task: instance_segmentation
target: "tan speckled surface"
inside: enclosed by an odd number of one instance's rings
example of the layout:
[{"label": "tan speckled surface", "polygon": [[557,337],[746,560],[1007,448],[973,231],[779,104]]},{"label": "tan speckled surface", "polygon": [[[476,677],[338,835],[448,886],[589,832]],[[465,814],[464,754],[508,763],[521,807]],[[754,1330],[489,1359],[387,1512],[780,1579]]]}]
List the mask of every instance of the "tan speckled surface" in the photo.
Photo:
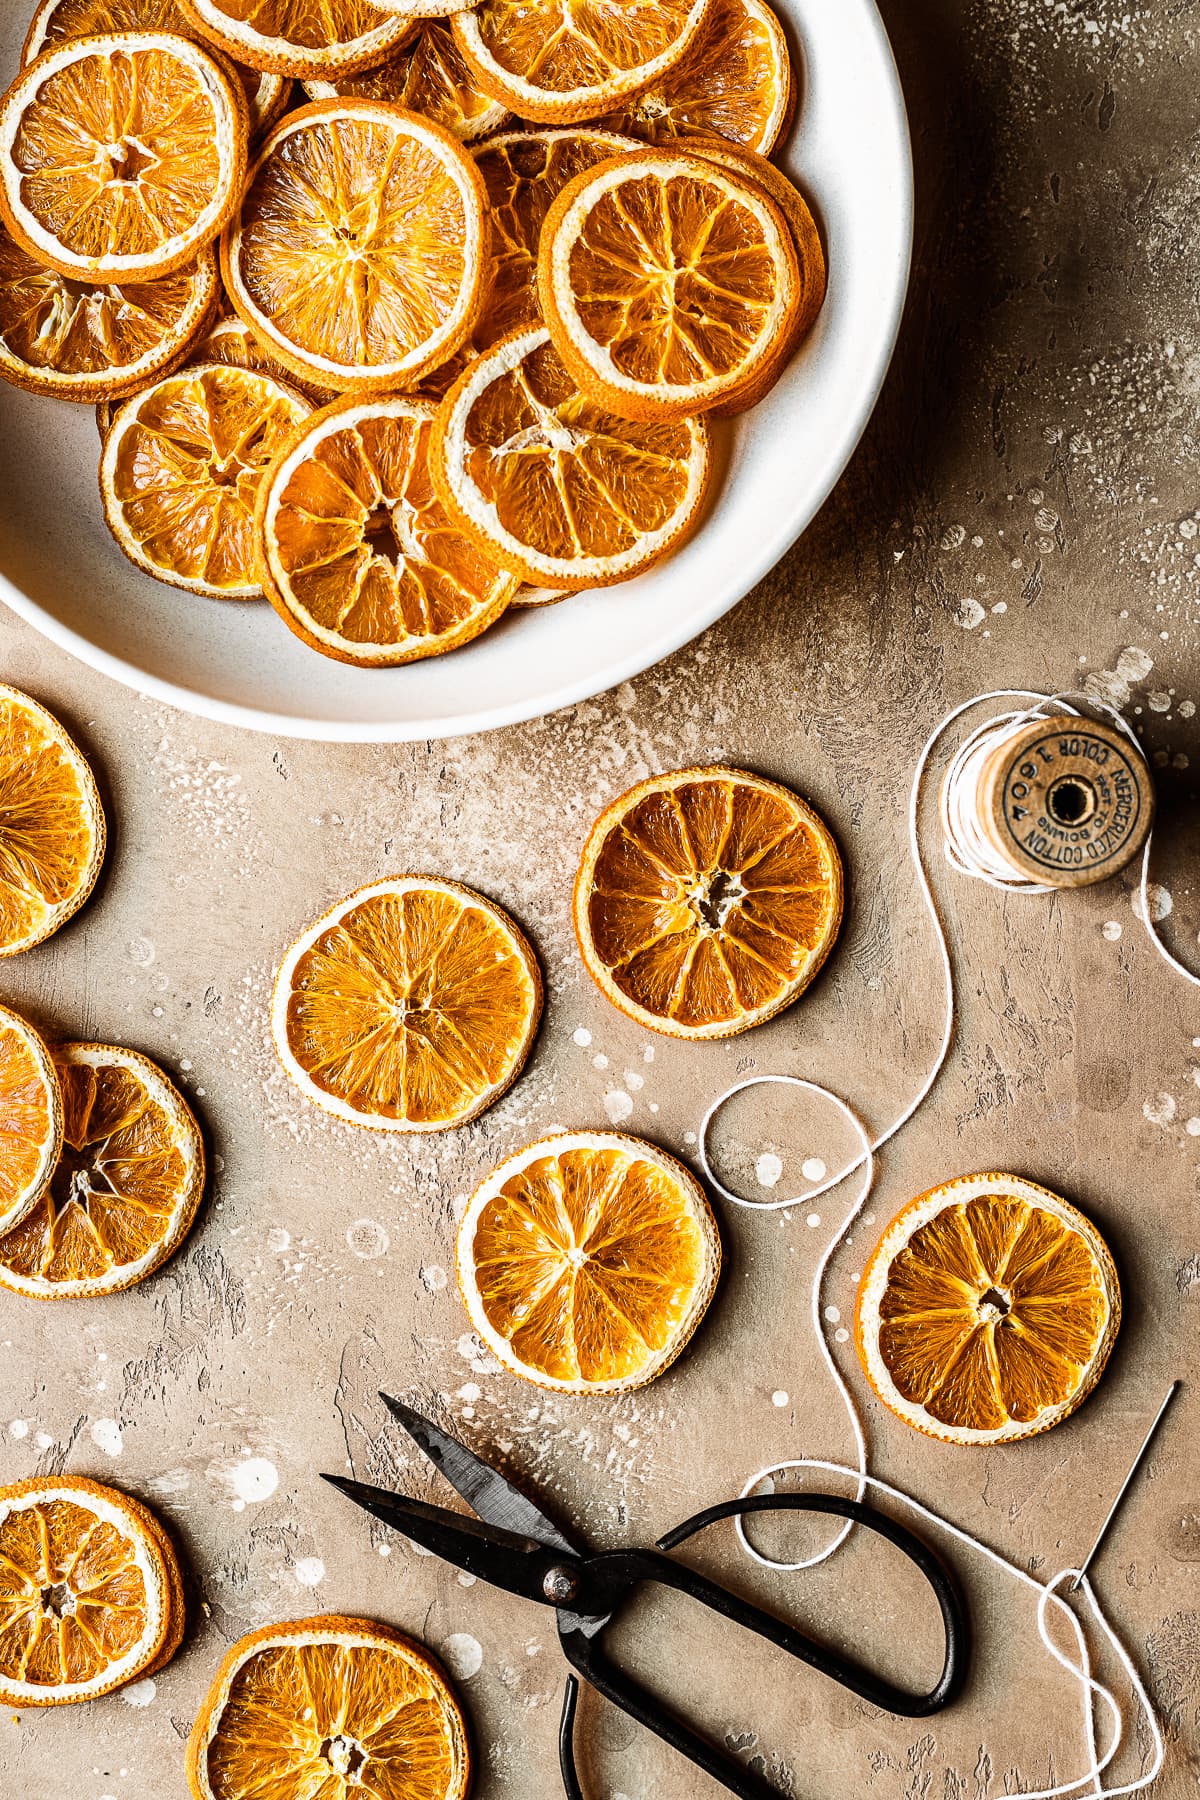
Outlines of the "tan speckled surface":
[{"label": "tan speckled surface", "polygon": [[[848,1434],[808,1332],[808,1277],[838,1209],[761,1219],[721,1212],[729,1269],[715,1308],[684,1361],[656,1387],[618,1403],[546,1400],[478,1356],[452,1285],[455,1206],[493,1159],[554,1126],[622,1124],[684,1155],[707,1100],[741,1071],[785,1069],[825,1079],[883,1126],[919,1083],[937,1036],[936,961],[905,855],[903,809],[915,751],[946,706],[986,686],[1089,683],[1130,706],[1162,768],[1164,934],[1195,963],[1200,915],[1194,793],[1200,533],[1195,441],[1200,370],[1196,6],[1001,0],[888,0],[915,123],[921,190],[918,271],[897,364],[868,439],[820,521],[790,558],[725,624],[625,689],[556,718],[488,738],[391,750],[281,745],[170,714],[77,667],[9,616],[0,620],[3,675],[57,709],[92,754],[110,806],[114,851],[93,904],[52,943],[0,972],[0,994],[57,1033],[127,1040],[177,1073],[206,1122],[217,1174],[187,1251],[139,1292],[59,1311],[0,1296],[0,1481],[60,1468],[128,1484],[177,1528],[193,1574],[193,1616],[184,1650],[149,1693],[0,1722],[3,1800],[182,1800],[182,1739],[224,1646],[252,1626],[321,1609],[372,1613],[419,1633],[459,1663],[480,1757],[479,1800],[549,1800],[562,1671],[548,1613],[507,1601],[374,1532],[314,1477],[340,1467],[434,1491],[383,1419],[380,1384],[429,1402],[483,1445],[510,1444],[512,1464],[603,1544],[646,1541],[778,1455],[846,1455]],[[1169,1378],[1196,1375],[1200,1256],[1200,1003],[1155,960],[1131,908],[1131,878],[1052,903],[997,897],[941,876],[960,978],[961,1034],[934,1100],[880,1164],[877,1226],[918,1190],[970,1168],[1011,1167],[1065,1193],[1103,1226],[1125,1278],[1126,1323],[1107,1377],[1079,1415],[1043,1439],[988,1453],[943,1448],[866,1404],[873,1464],[1025,1566],[1049,1572],[1081,1555]],[[846,850],[853,896],[842,944],[809,999],[748,1039],[704,1048],[653,1040],[607,1007],[582,973],[569,933],[568,884],[587,823],[610,798],[648,771],[725,757],[791,783],[824,810]],[[498,1109],[467,1131],[432,1142],[384,1141],[339,1128],[290,1092],[266,1043],[265,1004],[274,959],[293,931],[341,891],[395,868],[426,868],[476,884],[510,908],[535,939],[549,980],[547,1019],[526,1075]],[[670,1607],[639,1640],[655,1678],[799,1796],[985,1800],[1071,1778],[1085,1766],[1077,1694],[1036,1647],[1027,1599],[962,1555],[981,1638],[974,1681],[956,1712],[920,1726],[895,1721]],[[1187,1392],[1097,1571],[1100,1597],[1152,1683],[1171,1740],[1160,1800],[1186,1800],[1200,1778],[1200,1411]],[[892,1560],[859,1543],[789,1589],[735,1563],[722,1535],[704,1562],[903,1670],[931,1662],[927,1612]],[[696,1800],[711,1793],[592,1703],[582,1709],[595,1800]],[[782,1193],[808,1157],[839,1154],[830,1121],[775,1113],[731,1119],[745,1177],[764,1151],[783,1160]],[[867,1230],[833,1262],[826,1298],[848,1320]],[[1149,1751],[1134,1729],[1116,1766],[1130,1780]]]}]

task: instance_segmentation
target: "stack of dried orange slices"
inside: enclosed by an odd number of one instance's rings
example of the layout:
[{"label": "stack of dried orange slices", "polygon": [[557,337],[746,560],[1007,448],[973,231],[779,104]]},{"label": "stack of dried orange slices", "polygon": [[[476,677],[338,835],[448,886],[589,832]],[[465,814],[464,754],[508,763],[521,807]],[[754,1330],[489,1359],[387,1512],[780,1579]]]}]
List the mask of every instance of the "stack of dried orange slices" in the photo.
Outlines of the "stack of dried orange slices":
[{"label": "stack of dried orange slices", "polygon": [[823,246],[805,199],[767,158],[789,125],[796,93],[787,41],[766,0],[665,0],[653,7],[579,9],[544,0],[41,0],[28,29],[22,70],[0,101],[0,375],[36,392],[97,404],[103,442],[99,479],[106,520],[118,545],[141,571],[192,594],[236,601],[264,596],[303,643],[346,664],[380,668],[443,653],[471,641],[508,611],[631,579],[671,552],[699,522],[712,474],[709,419],[747,410],[770,390],[818,313],[826,290]]}]

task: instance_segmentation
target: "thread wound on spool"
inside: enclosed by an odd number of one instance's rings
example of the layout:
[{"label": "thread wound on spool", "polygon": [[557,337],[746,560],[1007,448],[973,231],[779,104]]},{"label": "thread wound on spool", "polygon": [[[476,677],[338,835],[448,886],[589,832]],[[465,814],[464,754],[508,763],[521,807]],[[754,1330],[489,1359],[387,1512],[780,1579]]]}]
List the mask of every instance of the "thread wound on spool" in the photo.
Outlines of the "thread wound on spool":
[{"label": "thread wound on spool", "polygon": [[1142,847],[1153,823],[1154,791],[1150,771],[1138,748],[1114,728],[1090,718],[1061,713],[1043,715],[980,737],[961,764],[947,774],[947,790],[953,776],[954,792],[943,792],[943,816],[952,811],[985,854],[983,861],[1018,881],[1068,890],[1108,879],[1127,865]]}]

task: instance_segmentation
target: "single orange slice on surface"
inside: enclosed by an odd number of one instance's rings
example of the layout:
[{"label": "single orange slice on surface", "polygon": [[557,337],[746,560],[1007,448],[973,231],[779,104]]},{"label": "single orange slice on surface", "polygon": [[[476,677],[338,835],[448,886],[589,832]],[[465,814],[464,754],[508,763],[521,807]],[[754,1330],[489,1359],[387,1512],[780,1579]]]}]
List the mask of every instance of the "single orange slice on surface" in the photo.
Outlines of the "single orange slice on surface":
[{"label": "single orange slice on surface", "polygon": [[148,1510],[124,1494],[83,1478],[61,1475],[28,1480],[0,1489],[0,1702],[9,1707],[49,1706],[94,1699],[160,1667],[177,1630],[182,1592],[177,1563],[164,1531]]},{"label": "single orange slice on surface", "polygon": [[472,1774],[465,1720],[453,1690],[439,1667],[423,1648],[390,1627],[365,1620],[331,1615],[269,1626],[244,1637],[226,1653],[187,1743],[187,1777],[193,1800],[350,1800],[361,1793],[365,1800],[464,1800]]},{"label": "single orange slice on surface", "polygon": [[220,231],[236,207],[245,172],[248,118],[244,95],[224,69],[198,45],[168,33],[137,31],[61,41],[48,49],[20,74],[0,101],[0,210],[11,233],[32,257],[73,280],[126,284],[158,280],[193,262]]},{"label": "single orange slice on surface", "polygon": [[249,68],[297,78],[332,78],[381,63],[402,45],[412,21],[368,0],[179,0],[194,29],[215,46]]},{"label": "single orange slice on surface", "polygon": [[209,364],[177,371],[124,403],[104,437],[100,468],[100,484],[106,520],[120,548],[133,563],[159,580],[194,593],[233,601],[261,595],[254,516],[259,486],[267,468],[292,431],[313,409],[303,395],[263,373],[230,365]]},{"label": "single orange slice on surface", "polygon": [[485,554],[529,584],[573,591],[623,581],[641,572],[679,546],[697,520],[711,472],[708,435],[702,420],[692,418],[636,423],[615,415],[580,391],[552,347],[547,330],[537,327],[510,333],[468,366],[438,408],[430,451],[435,483],[448,512],[473,536]]},{"label": "single orange slice on surface", "polygon": [[722,138],[690,138],[688,148],[693,153],[751,179],[773,199],[788,224],[800,277],[800,301],[789,330],[781,339],[772,358],[713,411],[717,417],[743,412],[760,403],[777,381],[812,328],[822,308],[827,290],[827,266],[823,243],[815,217],[805,198],[791,180],[764,156]]},{"label": "single orange slice on surface", "polygon": [[787,221],[764,189],[710,160],[682,151],[646,148],[582,173],[561,192],[547,216],[538,253],[538,297],[556,349],[577,384],[597,402],[631,418],[679,417],[715,408],[770,365],[791,332],[801,303],[800,271]]},{"label": "single orange slice on surface", "polygon": [[579,173],[622,152],[637,149],[635,141],[584,126],[555,130],[511,131],[492,138],[477,148],[474,157],[486,184],[492,225],[492,264],[490,289],[473,339],[477,349],[485,349],[514,328],[542,322],[537,292],[537,251],[543,225],[553,200]]},{"label": "single orange slice on surface", "polygon": [[180,1247],[195,1218],[204,1187],[205,1161],[201,1133],[185,1100],[152,1062],[131,1050],[105,1045],[70,1043],[54,1050],[63,1102],[63,1146],[49,1184],[23,1222],[0,1239],[0,1285],[31,1298],[46,1300],[96,1297],[125,1289],[152,1274]]},{"label": "single orange slice on surface", "polygon": [[92,771],[78,748],[52,714],[17,690],[0,684],[0,956],[13,955],[41,943],[70,919],[90,895],[100,870],[106,842],[105,817]]},{"label": "single orange slice on surface", "polygon": [[290,628],[308,645],[336,659],[366,667],[390,666],[444,653],[471,641],[502,615],[519,584],[482,554],[472,538],[451,521],[434,490],[427,456],[435,406],[418,398],[394,397],[335,404],[301,426],[272,466],[260,492],[257,514],[261,571],[267,596]]},{"label": "single orange slice on surface", "polygon": [[608,128],[654,144],[666,144],[698,134],[718,134],[766,156],[790,124],[795,102],[790,53],[778,19],[764,0],[714,0],[707,16],[686,54],[672,68],[602,121]]},{"label": "single orange slice on surface", "polygon": [[822,819],[787,788],[742,771],[715,766],[683,770],[645,780],[608,806],[588,835],[574,889],[574,925],[585,966],[611,1003],[645,1026],[678,1038],[709,1039],[733,1036],[772,1017],[807,989],[827,958],[843,918],[843,873],[837,846]]},{"label": "single orange slice on surface", "polygon": [[856,1309],[856,1341],[863,1367],[876,1393],[894,1413],[924,1433],[960,1444],[995,1444],[1028,1437],[1049,1429],[1073,1412],[1092,1390],[1104,1369],[1121,1320],[1121,1295],[1112,1257],[1096,1226],[1064,1200],[1031,1182],[1006,1174],[985,1173],[949,1181],[910,1202],[890,1223],[864,1270]]},{"label": "single orange slice on surface", "polygon": [[573,1393],[611,1392],[640,1387],[662,1374],[683,1350],[710,1304],[720,1273],[721,1251],[715,1220],[700,1186],[683,1165],[654,1146],[622,1135],[579,1132],[543,1139],[498,1166],[473,1195],[459,1229],[457,1255],[459,1283],[473,1326],[507,1370],[542,1387]]},{"label": "single orange slice on surface", "polygon": [[[28,64],[54,43],[68,39],[139,30],[164,31],[183,36],[192,36],[192,26],[179,0],[43,0],[31,22],[22,53],[22,64]],[[280,76],[254,71],[238,65],[233,70],[246,95],[252,137],[263,134],[287,106],[289,84]]]},{"label": "single orange slice on surface", "polygon": [[27,1216],[47,1186],[57,1164],[63,1138],[62,1094],[50,1052],[36,1031],[16,1013],[0,1005],[0,1234],[6,1232]]},{"label": "single orange slice on surface", "polygon": [[577,5],[574,0],[485,0],[475,10],[456,13],[452,22],[456,38],[480,85],[520,117],[542,123],[570,123],[599,116],[657,80],[682,57],[704,21],[711,0],[657,0],[656,5]]},{"label": "single orange slice on surface", "polygon": [[384,65],[332,81],[314,79],[304,82],[305,91],[313,101],[350,95],[393,103],[436,121],[463,142],[475,142],[502,128],[509,118],[507,107],[479,88],[455,41],[447,19],[421,20],[412,37]]},{"label": "single orange slice on surface", "polygon": [[222,264],[227,292],[240,316],[299,376],[331,388],[357,392],[407,388],[453,355],[473,330],[484,298],[489,239],[484,183],[468,152],[440,125],[394,106],[359,98],[315,102],[288,116],[267,141],[249,180],[239,217],[223,240]]},{"label": "single orange slice on surface", "polygon": [[90,404],[130,394],[185,358],[205,328],[218,302],[217,259],[206,250],[195,264],[161,280],[118,287],[73,281],[40,264],[0,226],[0,375],[29,391]]},{"label": "single orange slice on surface", "polygon": [[500,908],[460,884],[428,877],[400,876],[355,891],[308,928],[288,951],[277,974],[272,1009],[272,1036],[285,1070],[308,1098],[346,1122],[386,1131],[426,1133],[464,1125],[495,1102],[520,1072],[536,1033],[542,1006],[542,980],[534,953],[518,927]]}]

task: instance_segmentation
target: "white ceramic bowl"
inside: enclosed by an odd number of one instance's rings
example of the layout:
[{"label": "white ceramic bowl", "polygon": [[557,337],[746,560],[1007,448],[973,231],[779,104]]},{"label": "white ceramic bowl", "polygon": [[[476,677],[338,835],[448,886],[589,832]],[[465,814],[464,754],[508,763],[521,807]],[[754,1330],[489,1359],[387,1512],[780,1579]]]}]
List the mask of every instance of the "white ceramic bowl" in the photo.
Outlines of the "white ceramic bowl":
[{"label": "white ceramic bowl", "polygon": [[[301,645],[266,604],[208,601],[155,584],[128,564],[107,535],[97,492],[98,437],[91,409],[37,398],[0,384],[0,598],[56,643],[105,674],[183,709],[271,734],[340,741],[396,741],[454,736],[535,717],[609,689],[678,649],[738,602],[804,531],[844,470],[872,411],[892,354],[907,288],[912,238],[912,167],[904,102],[891,51],[873,0],[775,0],[794,42],[802,75],[797,124],[781,159],[813,201],[827,234],[831,276],[827,302],[814,333],[769,400],[734,425],[718,428],[719,483],[704,524],[681,552],[633,583],[535,611],[515,612],[462,652],[398,669],[368,672],[343,667]],[[4,8],[0,45],[5,80],[16,70],[25,5]]]}]

